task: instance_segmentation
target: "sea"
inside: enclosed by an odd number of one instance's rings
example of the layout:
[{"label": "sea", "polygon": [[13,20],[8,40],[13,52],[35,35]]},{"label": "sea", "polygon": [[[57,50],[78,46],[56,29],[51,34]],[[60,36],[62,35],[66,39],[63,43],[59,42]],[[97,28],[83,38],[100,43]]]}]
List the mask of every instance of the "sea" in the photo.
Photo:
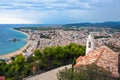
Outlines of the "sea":
[{"label": "sea", "polygon": [[[38,26],[36,27],[40,26],[38,27],[44,26],[46,25],[40,24],[0,24],[0,55],[9,54],[7,53],[16,52],[14,51],[18,50],[27,44],[27,40],[26,42],[27,36],[26,35],[13,29],[13,28],[24,27],[34,27]],[[11,40],[15,38],[20,40],[15,42],[11,41]]]}]

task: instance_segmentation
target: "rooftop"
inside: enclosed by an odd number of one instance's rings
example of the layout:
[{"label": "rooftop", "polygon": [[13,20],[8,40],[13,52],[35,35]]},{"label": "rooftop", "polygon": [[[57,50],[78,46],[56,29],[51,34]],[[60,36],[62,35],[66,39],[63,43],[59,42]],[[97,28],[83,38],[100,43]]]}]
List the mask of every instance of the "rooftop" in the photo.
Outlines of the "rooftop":
[{"label": "rooftop", "polygon": [[118,54],[113,51],[107,47],[105,46],[101,46],[103,47],[98,48],[95,50],[91,51],[85,56],[84,57],[80,56],[80,57],[76,59],[76,63],[74,67],[78,67],[84,65],[88,65],[93,63],[97,64],[97,65],[102,67],[107,70],[111,72],[113,76],[119,76],[118,71]]}]

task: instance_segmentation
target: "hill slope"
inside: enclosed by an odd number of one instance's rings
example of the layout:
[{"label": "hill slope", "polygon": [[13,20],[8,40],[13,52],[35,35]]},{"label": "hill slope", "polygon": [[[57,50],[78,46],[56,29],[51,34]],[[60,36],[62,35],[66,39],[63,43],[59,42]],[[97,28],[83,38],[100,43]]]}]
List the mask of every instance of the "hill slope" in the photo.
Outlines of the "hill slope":
[{"label": "hill slope", "polygon": [[91,23],[87,22],[85,23],[80,23],[66,24],[62,26],[67,27],[74,27],[72,26],[81,27],[103,27],[116,29],[120,29],[120,22],[110,22],[96,23]]}]

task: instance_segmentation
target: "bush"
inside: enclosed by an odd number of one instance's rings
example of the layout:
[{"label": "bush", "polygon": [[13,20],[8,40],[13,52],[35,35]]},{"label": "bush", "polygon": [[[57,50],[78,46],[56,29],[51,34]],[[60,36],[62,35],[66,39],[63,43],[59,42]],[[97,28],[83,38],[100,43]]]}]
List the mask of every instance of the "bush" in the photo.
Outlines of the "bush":
[{"label": "bush", "polygon": [[58,72],[57,75],[58,80],[118,80],[110,76],[111,74],[111,73],[100,67],[94,64],[90,64],[92,65],[82,66],[81,66],[73,71],[72,72],[72,68],[68,69],[66,68],[63,70]]}]

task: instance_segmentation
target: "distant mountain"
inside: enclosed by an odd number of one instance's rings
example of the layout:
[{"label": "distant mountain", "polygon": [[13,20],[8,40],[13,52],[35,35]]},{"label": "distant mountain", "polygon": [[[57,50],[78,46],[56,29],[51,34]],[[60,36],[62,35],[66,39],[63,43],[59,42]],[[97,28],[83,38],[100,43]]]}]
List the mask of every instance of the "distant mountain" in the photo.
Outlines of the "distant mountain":
[{"label": "distant mountain", "polygon": [[91,23],[88,22],[84,23],[80,23],[66,24],[62,26],[67,27],[69,27],[67,28],[75,26],[78,27],[103,27],[116,29],[120,29],[120,22],[110,22],[96,23]]}]

